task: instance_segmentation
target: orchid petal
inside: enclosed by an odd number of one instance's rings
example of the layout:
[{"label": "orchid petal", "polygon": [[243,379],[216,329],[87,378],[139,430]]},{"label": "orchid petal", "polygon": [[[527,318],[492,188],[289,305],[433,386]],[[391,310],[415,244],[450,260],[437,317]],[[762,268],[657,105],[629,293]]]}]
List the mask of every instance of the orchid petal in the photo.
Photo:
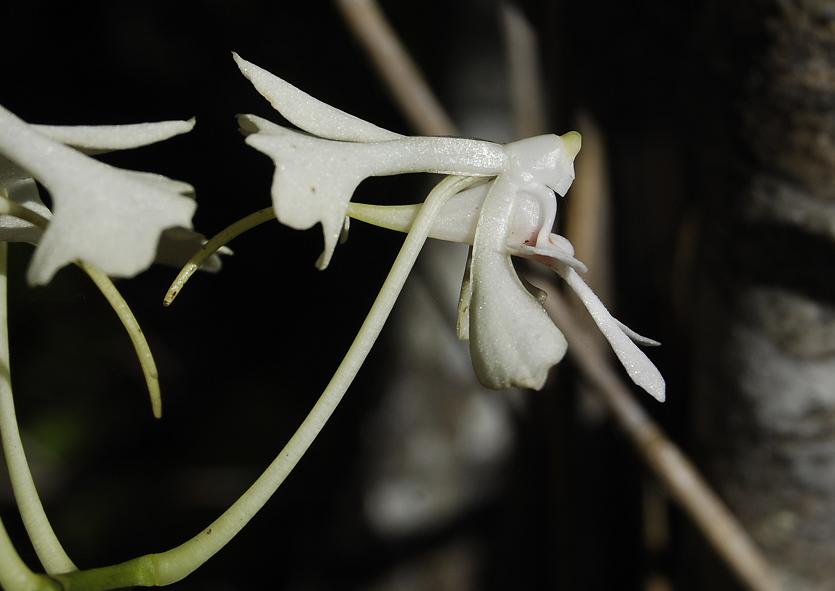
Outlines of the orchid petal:
[{"label": "orchid petal", "polygon": [[326,247],[316,265],[321,269],[327,266],[338,241],[351,197],[358,184],[365,178],[412,172],[434,172],[453,175],[491,176],[500,172],[506,157],[500,145],[487,142],[454,138],[409,137],[385,142],[360,143],[335,141],[312,137],[271,123],[249,114],[238,117],[243,132],[258,130],[245,138],[248,144],[272,158],[276,166],[272,187],[273,204],[279,221],[295,229],[307,229],[318,223],[322,224]]},{"label": "orchid petal", "polygon": [[478,378],[486,386],[497,389],[517,386],[539,389],[544,385],[549,369],[562,359],[568,346],[561,332],[551,321],[541,304],[524,286],[517,275],[505,245],[516,186],[500,176],[494,183],[484,203],[476,232],[471,269],[472,296],[469,306],[469,331],[471,355]]},{"label": "orchid petal", "polygon": [[403,138],[400,134],[386,130],[331,106],[311,96],[271,73],[245,60],[233,51],[233,57],[244,76],[251,82],[258,92],[268,100],[272,106],[294,125],[314,135],[327,139],[361,142],[375,142]]},{"label": "orchid petal", "polygon": [[630,335],[640,336],[630,330],[631,335],[625,333],[620,323],[614,319],[599,299],[589,287],[580,277],[575,270],[569,267],[556,265],[555,268],[581,300],[604,336],[609,342],[616,355],[633,381],[659,401],[663,402],[665,398],[665,381],[656,367],[649,359],[630,339]]},{"label": "orchid petal", "polygon": [[120,125],[72,126],[60,126],[33,124],[29,126],[39,133],[65,145],[71,146],[87,154],[93,154],[117,150],[121,150],[139,147],[159,142],[192,130],[195,124],[195,118],[184,121],[180,120]]},{"label": "orchid petal", "polygon": [[171,190],[94,160],[37,132],[6,109],[0,107],[0,154],[35,177],[50,191],[54,205],[53,217],[37,248],[28,273],[29,281],[34,284],[45,284],[60,267],[77,259],[85,260],[111,276],[132,276],[150,265],[154,258],[160,234],[166,228],[179,226],[190,227],[195,203]]}]

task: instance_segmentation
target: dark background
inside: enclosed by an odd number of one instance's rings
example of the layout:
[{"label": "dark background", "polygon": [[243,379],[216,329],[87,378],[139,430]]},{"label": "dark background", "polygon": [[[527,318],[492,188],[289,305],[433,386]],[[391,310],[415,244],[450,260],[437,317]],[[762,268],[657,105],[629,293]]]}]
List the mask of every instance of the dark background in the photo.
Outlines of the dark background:
[{"label": "dark background", "polygon": [[[176,271],[160,266],[118,284],[143,326],[159,363],[165,418],[152,419],[141,375],[125,334],[102,298],[77,268],[64,268],[48,286],[32,289],[23,280],[31,247],[16,244],[11,250],[11,355],[19,418],[47,510],[68,552],[80,566],[98,566],[173,546],[200,530],[236,497],[270,461],[315,400],[353,338],[398,248],[400,237],[358,224],[325,273],[313,269],[321,244],[320,231],[297,232],[271,222],[237,239],[220,275],[198,274],[169,310],[160,301]],[[687,588],[681,517],[672,511],[673,542],[649,552],[643,541],[642,481],[650,478],[619,432],[609,423],[582,424],[569,363],[551,388],[531,396],[516,418],[518,444],[500,491],[453,522],[410,539],[378,540],[360,519],[358,424],[379,398],[379,378],[398,339],[386,331],[321,438],[267,506],[233,542],[177,588],[190,589],[337,589],[370,588],[405,562],[463,535],[478,540],[483,557],[472,588],[639,589],[649,571],[659,569]],[[272,162],[242,143],[233,115],[243,112],[279,119],[238,71],[229,53],[234,50],[324,101],[389,129],[410,130],[333,6],[326,2],[88,2],[57,10],[53,3],[31,1],[3,5],[0,102],[28,122],[60,124],[109,124],[198,117],[194,132],[153,146],[103,157],[107,162],[187,180],[198,189],[195,228],[209,235],[268,203]],[[617,312],[630,326],[665,343],[650,353],[668,380],[669,403],[650,409],[686,450],[688,277],[687,253],[681,238],[697,201],[689,159],[697,149],[703,102],[710,93],[699,65],[704,41],[698,29],[702,3],[639,2],[529,2],[523,7],[540,33],[554,130],[570,130],[580,107],[593,114],[605,129],[611,149]],[[492,2],[383,2],[384,9],[443,100],[455,89],[455,52],[480,47],[499,56],[491,76],[503,78],[502,43]],[[424,187],[413,179],[388,179],[362,185],[371,199],[393,194],[410,196]],[[29,565],[36,565],[5,487],[1,514]],[[467,100],[480,101],[477,85]]]}]

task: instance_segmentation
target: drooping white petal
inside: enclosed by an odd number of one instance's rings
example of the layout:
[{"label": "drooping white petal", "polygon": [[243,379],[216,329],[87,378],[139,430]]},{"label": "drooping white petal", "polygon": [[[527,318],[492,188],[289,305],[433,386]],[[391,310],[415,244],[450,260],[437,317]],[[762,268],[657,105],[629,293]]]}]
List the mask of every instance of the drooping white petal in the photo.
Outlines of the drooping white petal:
[{"label": "drooping white petal", "polygon": [[28,273],[29,281],[34,284],[47,283],[58,268],[76,259],[86,260],[111,276],[132,276],[150,265],[153,260],[161,232],[168,227],[190,227],[195,203],[176,192],[94,160],[35,131],[5,108],[0,107],[0,154],[31,174],[50,191],[54,206],[53,217],[37,248]]},{"label": "drooping white petal", "polygon": [[233,52],[233,57],[244,76],[251,82],[258,92],[268,100],[273,107],[294,125],[314,135],[327,139],[361,142],[370,142],[385,141],[404,137],[399,134],[386,130],[331,106],[311,96],[280,78],[254,64],[250,63]]},{"label": "drooping white petal", "polygon": [[[604,336],[609,342],[616,355],[633,381],[659,401],[663,402],[665,398],[665,381],[656,367],[642,351],[637,347],[623,330],[620,323],[614,319],[596,295],[580,277],[575,270],[569,267],[556,265],[555,268],[581,300]],[[634,333],[630,330],[631,335],[640,336]]]},{"label": "drooping white petal", "polygon": [[506,244],[516,187],[504,177],[498,177],[484,202],[476,233],[471,269],[472,295],[469,304],[469,336],[471,356],[479,379],[485,385],[492,388],[507,388],[515,386],[539,389],[544,385],[549,369],[562,359],[568,346],[560,330],[553,324],[540,303],[519,280],[506,248]]},{"label": "drooping white petal", "polygon": [[416,172],[428,172],[473,176],[492,176],[500,172],[506,158],[501,146],[489,142],[452,138],[409,137],[383,142],[359,143],[320,139],[279,126],[250,115],[239,117],[243,131],[258,130],[245,138],[248,144],[271,157],[276,165],[272,189],[273,202],[278,220],[295,229],[306,229],[319,222],[323,226],[325,249],[317,264],[320,268],[326,267],[337,244],[347,211],[348,204],[358,184],[367,177]]},{"label": "drooping white petal", "polygon": [[110,151],[134,148],[159,142],[192,130],[195,124],[195,118],[184,121],[179,120],[120,125],[70,126],[61,126],[32,124],[30,127],[39,133],[63,144],[71,146],[87,154],[94,154]]}]

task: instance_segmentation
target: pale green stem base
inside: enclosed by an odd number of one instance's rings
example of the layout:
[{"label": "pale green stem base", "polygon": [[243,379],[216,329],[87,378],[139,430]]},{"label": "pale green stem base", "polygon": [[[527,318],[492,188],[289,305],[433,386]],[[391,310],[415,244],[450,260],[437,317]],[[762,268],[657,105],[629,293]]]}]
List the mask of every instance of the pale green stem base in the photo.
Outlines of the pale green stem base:
[{"label": "pale green stem base", "polygon": [[16,551],[1,520],[0,521],[0,589],[7,591],[61,591],[61,584],[45,576],[33,573],[24,563]]},{"label": "pale green stem base", "polygon": [[313,442],[329,419],[359,370],[380,333],[429,233],[433,220],[444,203],[456,193],[483,180],[475,177],[447,177],[433,189],[427,198],[408,235],[373,305],[346,355],[322,394],[308,415],[279,454],[255,482],[227,511],[195,537],[181,545],[166,552],[148,555],[117,565],[57,576],[67,590],[99,591],[133,585],[138,586],[167,585],[182,579],[199,567],[229,542],[250,520],[271,497]]},{"label": "pale green stem base", "polygon": [[18,427],[11,385],[8,335],[7,292],[7,244],[0,241],[0,437],[14,495],[25,527],[39,559],[46,571],[50,573],[62,573],[75,570],[75,566],[66,553],[58,540],[46,515],[36,488],[27,462]]}]

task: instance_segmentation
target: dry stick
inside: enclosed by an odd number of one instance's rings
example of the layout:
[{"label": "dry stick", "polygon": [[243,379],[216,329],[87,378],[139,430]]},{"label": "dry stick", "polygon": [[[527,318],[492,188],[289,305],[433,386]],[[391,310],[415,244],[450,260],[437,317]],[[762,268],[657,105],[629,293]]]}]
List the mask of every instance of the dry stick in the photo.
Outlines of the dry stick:
[{"label": "dry stick", "polygon": [[540,73],[538,40],[528,21],[514,4],[500,2],[501,23],[504,34],[508,61],[507,68],[511,103],[515,130],[520,138],[528,137],[546,133],[547,125],[547,115],[544,105],[544,93]]},{"label": "dry stick", "polygon": [[551,293],[545,303],[546,309],[565,334],[573,357],[586,379],[596,386],[613,416],[631,440],[641,455],[666,486],[671,495],[691,517],[716,550],[751,589],[762,590],[775,590],[779,587],[769,565],[741,526],[683,453],[670,441],[633,398],[630,390],[612,368],[609,359],[572,314],[564,298],[559,293]]},{"label": "dry stick", "polygon": [[[578,324],[567,310],[564,298],[555,290],[550,290],[547,309],[556,316],[569,341],[579,366],[590,382],[597,386],[607,407],[660,480],[667,486],[673,499],[683,507],[720,555],[750,588],[759,591],[776,591],[779,587],[768,563],[745,531],[680,450],[664,434],[633,398],[628,387],[612,368],[610,360],[599,352],[588,329]],[[374,0],[336,0],[355,33],[366,48],[383,78],[416,129],[423,133],[455,134],[455,127],[443,111],[423,77],[419,74]],[[428,111],[414,108],[418,97],[429,97],[433,116],[427,115]],[[443,116],[437,117],[436,108]]]},{"label": "dry stick", "polygon": [[424,134],[434,136],[453,135],[455,126],[427,84],[417,67],[380,10],[376,2],[372,0],[337,0],[336,3],[359,42],[363,44],[383,79],[412,126]]}]

